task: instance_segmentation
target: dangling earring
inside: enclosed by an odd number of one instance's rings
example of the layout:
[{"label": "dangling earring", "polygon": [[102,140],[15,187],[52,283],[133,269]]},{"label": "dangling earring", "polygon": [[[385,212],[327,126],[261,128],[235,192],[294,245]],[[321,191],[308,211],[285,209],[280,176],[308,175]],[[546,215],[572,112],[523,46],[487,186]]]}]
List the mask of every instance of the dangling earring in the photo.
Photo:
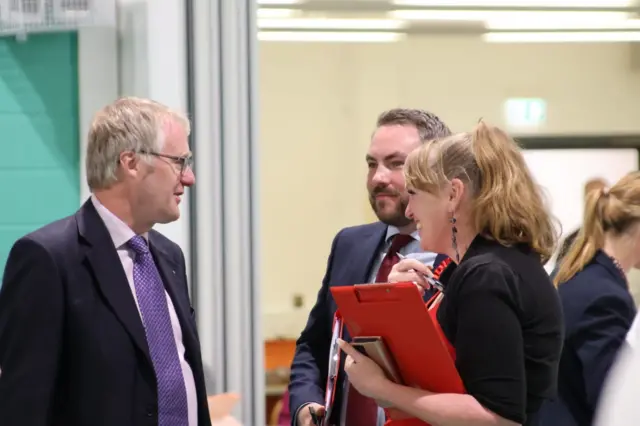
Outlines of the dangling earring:
[{"label": "dangling earring", "polygon": [[457,239],[456,234],[457,234],[456,219],[453,214],[450,220],[450,222],[452,225],[452,248],[454,249],[456,258],[456,263],[460,263],[460,260],[457,243]]}]

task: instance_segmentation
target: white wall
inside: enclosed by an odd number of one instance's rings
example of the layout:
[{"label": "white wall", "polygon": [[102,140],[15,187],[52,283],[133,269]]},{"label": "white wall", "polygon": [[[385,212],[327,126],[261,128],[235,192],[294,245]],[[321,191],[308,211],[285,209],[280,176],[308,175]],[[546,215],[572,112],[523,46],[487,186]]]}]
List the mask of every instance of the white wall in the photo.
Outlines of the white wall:
[{"label": "white wall", "polygon": [[[546,99],[548,110],[547,134],[589,134],[640,133],[640,121],[637,114],[640,104],[640,72],[631,69],[629,46],[624,44],[563,44],[525,45],[489,44],[467,37],[434,37],[389,44],[285,43],[265,42],[260,43],[261,213],[262,293],[265,337],[285,336],[297,337],[315,300],[324,272],[332,238],[341,227],[367,222],[373,218],[366,200],[365,185],[366,168],[364,157],[376,117],[382,110],[398,106],[419,107],[433,110],[456,131],[468,130],[481,117],[497,125],[504,125],[502,107],[505,100],[511,97],[538,97]],[[296,309],[291,303],[295,293],[303,296],[304,307]]]},{"label": "white wall", "polygon": [[117,43],[117,33],[115,29],[93,28],[85,28],[78,31],[79,99],[80,144],[81,150],[80,179],[81,203],[85,202],[90,193],[86,180],[86,172],[85,165],[87,137],[91,120],[93,116],[101,107],[115,99],[118,95],[118,66]]},{"label": "white wall", "polygon": [[[93,115],[98,109],[121,95],[132,95],[151,98],[180,110],[187,110],[185,5],[183,0],[119,0],[118,16],[120,27],[118,33],[113,29],[84,29],[79,32],[80,107],[81,131],[83,151],[88,127]],[[188,264],[189,260],[189,205],[187,192],[181,204],[181,218],[174,223],[155,226],[158,230],[181,246]],[[82,172],[82,200],[89,194]],[[82,158],[84,169],[84,151]]]},{"label": "white wall", "polygon": [[[454,129],[468,128],[481,117],[502,125],[502,103],[509,97],[540,97],[547,100],[549,120],[545,133],[562,134],[590,134],[636,132],[640,130],[635,110],[640,104],[640,70],[631,69],[630,45],[624,44],[486,44],[475,38],[461,36],[410,39],[404,42],[383,44],[279,43],[261,42],[261,66],[264,71],[261,81],[261,91],[265,97],[263,107],[283,107],[282,103],[272,99],[277,93],[289,100],[296,100],[302,109],[314,102],[313,96],[322,95],[316,108],[330,108],[350,120],[357,120],[349,126],[361,126],[381,109],[398,104],[421,106],[438,112]],[[290,80],[299,90],[295,93],[286,86]],[[323,100],[333,95],[333,104],[323,104]]]}]

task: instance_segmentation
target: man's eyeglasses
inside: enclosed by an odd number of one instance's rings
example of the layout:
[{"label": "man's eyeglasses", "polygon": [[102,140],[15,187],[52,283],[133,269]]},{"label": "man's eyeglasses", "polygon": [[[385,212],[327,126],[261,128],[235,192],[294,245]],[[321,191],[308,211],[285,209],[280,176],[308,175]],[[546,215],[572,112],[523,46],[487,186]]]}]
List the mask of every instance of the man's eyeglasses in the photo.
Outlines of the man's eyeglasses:
[{"label": "man's eyeglasses", "polygon": [[193,164],[193,157],[191,154],[183,156],[177,156],[149,151],[139,151],[140,154],[150,155],[171,160],[172,163],[178,166],[180,175],[184,174],[187,168],[192,168]]}]

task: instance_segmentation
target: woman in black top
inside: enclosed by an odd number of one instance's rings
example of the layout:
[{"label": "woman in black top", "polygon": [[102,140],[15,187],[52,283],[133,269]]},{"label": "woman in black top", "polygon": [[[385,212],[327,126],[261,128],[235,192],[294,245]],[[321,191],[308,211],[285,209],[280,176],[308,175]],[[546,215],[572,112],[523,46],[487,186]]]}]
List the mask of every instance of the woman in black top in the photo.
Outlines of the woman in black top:
[{"label": "woman in black top", "polygon": [[[518,147],[506,133],[480,122],[473,131],[426,143],[411,154],[404,165],[410,198],[406,214],[418,223],[422,249],[447,254],[454,260],[441,277],[446,289],[436,316],[446,337],[455,349],[457,367],[468,394],[439,394],[395,384],[386,379],[377,365],[344,342],[339,342],[348,355],[345,366],[350,382],[365,396],[388,402],[398,409],[433,425],[539,425],[537,414],[543,400],[554,397],[562,339],[562,315],[557,293],[543,265],[552,254],[558,237],[540,191],[534,182]],[[413,281],[428,287],[422,275],[430,272],[421,262],[405,259],[396,265],[390,276],[391,281]]]},{"label": "woman in black top", "polygon": [[640,264],[640,253],[637,248],[640,243],[640,172],[633,172],[625,176],[610,189],[598,188],[588,194],[585,207],[583,227],[561,263],[554,278],[562,303],[565,321],[565,338],[560,365],[557,400],[545,404],[541,418],[545,424],[568,426],[587,426],[591,425],[605,379],[629,330],[636,314],[636,308],[627,284],[626,272]]}]

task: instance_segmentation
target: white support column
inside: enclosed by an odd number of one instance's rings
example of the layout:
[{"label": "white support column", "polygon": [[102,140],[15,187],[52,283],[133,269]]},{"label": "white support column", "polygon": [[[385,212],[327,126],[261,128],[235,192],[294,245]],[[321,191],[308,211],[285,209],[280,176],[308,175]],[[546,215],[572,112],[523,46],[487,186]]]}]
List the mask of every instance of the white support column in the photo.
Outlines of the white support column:
[{"label": "white support column", "polygon": [[191,226],[196,228],[194,246],[194,258],[196,267],[193,280],[195,285],[195,303],[204,366],[211,383],[208,387],[208,394],[222,393],[227,389],[225,348],[225,326],[224,275],[223,255],[224,251],[223,232],[222,196],[221,120],[219,46],[218,33],[212,30],[219,20],[216,4],[207,0],[191,0],[192,17],[190,37],[194,54],[190,58],[193,84],[196,89],[192,94],[193,142],[192,147],[195,157],[195,168],[197,183],[194,188],[195,212]]},{"label": "white support column", "polygon": [[[119,95],[151,98],[183,112],[187,109],[187,92],[186,39],[187,35],[186,20],[186,0],[118,0],[118,11],[120,90]],[[166,224],[158,224],[154,228],[176,243],[182,248],[187,265],[190,265],[190,222],[189,199],[191,191],[187,190],[180,206],[181,215],[178,221]],[[187,268],[189,279],[192,272]]]},{"label": "white support column", "polygon": [[263,342],[259,325],[261,316],[258,276],[258,210],[256,132],[255,60],[256,38],[255,2],[250,0],[191,0],[193,8],[191,27],[193,40],[193,77],[195,84],[193,94],[195,132],[194,137],[197,183],[195,192],[196,260],[196,304],[205,366],[211,371],[214,384],[208,392],[234,391],[241,394],[241,404],[234,414],[246,425],[264,425],[264,379]]},{"label": "white support column", "polygon": [[[81,201],[85,200],[89,193],[86,183],[84,167],[87,131],[92,117],[97,110],[122,95],[129,95],[152,98],[179,110],[186,110],[187,104],[186,57],[186,0],[117,0],[118,28],[81,28],[78,33],[79,85],[81,155]],[[189,191],[186,192],[181,205],[181,219],[169,224],[157,225],[156,229],[181,246],[188,266],[190,261]]]},{"label": "white support column", "polygon": [[94,114],[105,105],[117,98],[118,94],[118,66],[117,33],[116,28],[81,28],[77,34],[78,52],[79,133],[80,145],[80,201],[82,205],[90,193],[86,181],[85,159],[86,155],[86,145],[89,126]]}]

